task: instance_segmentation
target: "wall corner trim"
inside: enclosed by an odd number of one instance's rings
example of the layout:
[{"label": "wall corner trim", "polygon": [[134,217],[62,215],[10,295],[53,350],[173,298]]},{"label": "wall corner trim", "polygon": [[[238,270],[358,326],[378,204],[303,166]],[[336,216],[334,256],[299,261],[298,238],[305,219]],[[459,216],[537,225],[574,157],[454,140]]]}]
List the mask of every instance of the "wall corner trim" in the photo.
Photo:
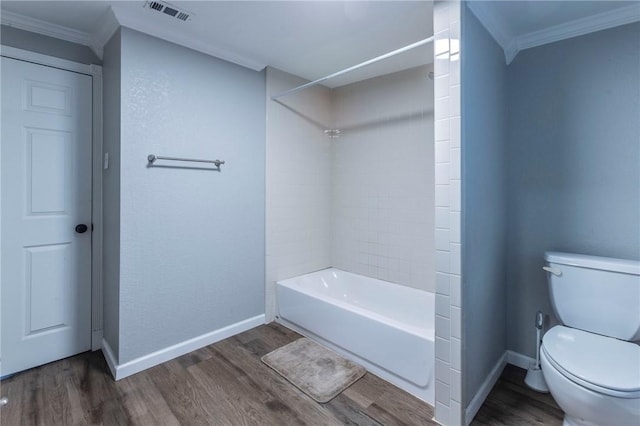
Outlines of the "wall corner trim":
[{"label": "wall corner trim", "polygon": [[148,354],[119,365],[107,341],[103,340],[103,353],[113,376],[116,381],[137,373],[185,354],[256,327],[265,323],[265,314],[260,315],[250,318],[193,338]]},{"label": "wall corner trim", "polygon": [[465,410],[465,424],[468,426],[471,422],[479,410],[502,373],[507,363],[508,355],[509,351],[505,351],[487,377]]}]

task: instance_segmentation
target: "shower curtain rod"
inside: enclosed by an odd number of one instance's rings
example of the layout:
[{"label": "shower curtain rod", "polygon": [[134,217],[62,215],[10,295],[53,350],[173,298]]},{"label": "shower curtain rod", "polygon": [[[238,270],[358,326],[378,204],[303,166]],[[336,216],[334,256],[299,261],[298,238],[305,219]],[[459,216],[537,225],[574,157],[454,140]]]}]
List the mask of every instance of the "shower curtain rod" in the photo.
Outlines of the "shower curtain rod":
[{"label": "shower curtain rod", "polygon": [[287,96],[316,85],[327,80],[350,72],[388,58],[426,44],[430,43],[434,40],[434,36],[432,36],[427,38],[387,53],[350,67],[302,85],[282,92],[270,97],[274,101],[282,97]]}]

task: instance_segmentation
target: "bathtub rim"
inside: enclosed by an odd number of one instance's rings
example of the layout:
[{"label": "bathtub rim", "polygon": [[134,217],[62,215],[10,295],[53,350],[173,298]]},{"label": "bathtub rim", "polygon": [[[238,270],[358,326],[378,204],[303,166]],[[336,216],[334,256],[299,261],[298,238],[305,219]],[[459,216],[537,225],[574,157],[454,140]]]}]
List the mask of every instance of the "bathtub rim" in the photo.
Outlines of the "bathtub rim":
[{"label": "bathtub rim", "polygon": [[[305,294],[321,300],[325,302],[356,313],[372,320],[384,323],[420,338],[424,338],[431,341],[435,341],[435,294],[431,292],[414,288],[391,282],[356,274],[333,267],[329,267],[294,277],[276,281],[276,286],[282,286],[297,292]],[[372,311],[350,303],[325,295],[320,292],[313,291],[303,287],[294,285],[301,277],[322,272],[326,272],[330,270],[336,270],[346,274],[365,278],[379,282],[384,285],[391,286],[399,286],[403,291],[420,292],[427,296],[434,318],[426,327],[421,327],[406,323]]]}]

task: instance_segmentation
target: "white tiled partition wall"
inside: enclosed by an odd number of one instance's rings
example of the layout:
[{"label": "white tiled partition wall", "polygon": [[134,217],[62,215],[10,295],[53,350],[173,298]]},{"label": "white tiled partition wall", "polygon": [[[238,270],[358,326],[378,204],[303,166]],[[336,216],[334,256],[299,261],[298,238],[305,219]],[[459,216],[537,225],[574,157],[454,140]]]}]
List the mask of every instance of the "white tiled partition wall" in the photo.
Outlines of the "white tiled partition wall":
[{"label": "white tiled partition wall", "polygon": [[284,98],[279,102],[271,101],[271,96],[306,82],[299,78],[272,68],[267,68],[267,92],[266,207],[266,322],[273,321],[275,316],[275,281],[326,268],[331,266],[330,240],[331,230],[331,141],[323,132],[331,120],[331,91],[318,85],[295,95]]},{"label": "white tiled partition wall", "polygon": [[462,390],[461,263],[461,144],[460,101],[460,31],[461,3],[457,1],[436,1],[434,5],[435,63],[435,160],[436,164],[435,219],[436,271],[436,311],[435,330],[436,334],[435,351],[436,355],[435,420],[442,424],[455,426],[463,424]]},{"label": "white tiled partition wall", "polygon": [[427,65],[366,80],[335,89],[333,95],[333,114],[335,127],[341,130],[340,137],[332,141],[332,262],[334,267],[363,275],[434,292],[434,206],[433,131],[433,82],[428,78],[433,66]]}]

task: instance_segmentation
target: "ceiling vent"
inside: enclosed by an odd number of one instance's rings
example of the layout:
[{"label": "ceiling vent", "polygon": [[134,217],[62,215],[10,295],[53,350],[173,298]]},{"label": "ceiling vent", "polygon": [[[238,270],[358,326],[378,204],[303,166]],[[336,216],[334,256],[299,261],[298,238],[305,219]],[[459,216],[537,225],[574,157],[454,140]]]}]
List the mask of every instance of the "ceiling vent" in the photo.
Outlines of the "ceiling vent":
[{"label": "ceiling vent", "polygon": [[189,12],[175,6],[169,3],[161,1],[154,0],[152,1],[146,1],[144,7],[154,11],[162,13],[170,17],[177,19],[181,21],[190,21],[192,14]]}]

